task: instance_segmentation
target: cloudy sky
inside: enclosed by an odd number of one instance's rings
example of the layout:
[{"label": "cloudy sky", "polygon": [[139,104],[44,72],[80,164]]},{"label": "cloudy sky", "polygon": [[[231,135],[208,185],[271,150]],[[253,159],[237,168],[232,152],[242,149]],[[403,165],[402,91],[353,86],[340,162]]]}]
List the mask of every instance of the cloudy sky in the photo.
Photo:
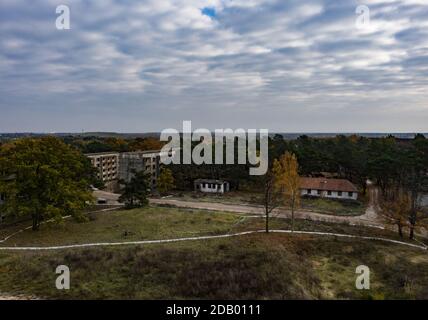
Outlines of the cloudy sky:
[{"label": "cloudy sky", "polygon": [[[158,131],[170,127],[180,129],[184,120],[192,120],[194,127],[219,128],[267,128],[272,131],[291,132],[369,132],[428,131],[428,0],[259,0],[0,0],[0,132],[31,131],[41,132],[100,131],[136,132]],[[57,5],[70,6],[71,30],[57,30],[55,23]],[[366,4],[370,10],[370,23],[358,29],[356,7]]]}]

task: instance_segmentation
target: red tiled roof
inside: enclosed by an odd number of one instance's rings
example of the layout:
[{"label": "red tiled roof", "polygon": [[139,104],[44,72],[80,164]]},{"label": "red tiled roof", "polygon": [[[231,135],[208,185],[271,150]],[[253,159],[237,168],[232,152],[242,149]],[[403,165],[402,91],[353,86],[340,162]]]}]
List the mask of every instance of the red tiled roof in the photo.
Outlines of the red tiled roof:
[{"label": "red tiled roof", "polygon": [[300,188],[303,189],[321,190],[326,191],[333,191],[354,192],[358,192],[358,189],[349,181],[345,179],[332,179],[320,178],[300,177]]}]

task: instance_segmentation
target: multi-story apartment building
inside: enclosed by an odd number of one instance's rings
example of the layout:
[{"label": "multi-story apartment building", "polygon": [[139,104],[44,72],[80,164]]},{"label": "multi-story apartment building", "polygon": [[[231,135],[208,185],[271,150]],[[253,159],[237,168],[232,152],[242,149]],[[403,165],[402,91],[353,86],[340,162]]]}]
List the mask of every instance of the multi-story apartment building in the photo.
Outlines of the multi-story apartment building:
[{"label": "multi-story apartment building", "polygon": [[146,173],[150,174],[150,184],[152,189],[156,189],[157,179],[159,175],[160,167],[160,151],[137,151],[135,152],[125,152],[120,154],[119,161],[119,178],[127,182],[130,181],[133,176],[133,172],[145,171]]},{"label": "multi-story apartment building", "polygon": [[[150,183],[152,190],[156,190],[157,181],[160,171],[160,161],[162,154],[159,150],[151,150],[149,151],[145,151],[125,152],[121,153],[115,152],[109,152],[86,154],[87,157],[91,159],[92,165],[98,169],[98,177],[105,183],[107,188],[115,190],[119,189],[118,181],[121,180],[129,182],[133,176],[134,172],[145,171],[150,175]],[[168,154],[170,155],[176,151],[172,151]]]},{"label": "multi-story apartment building", "polygon": [[110,183],[108,182],[114,181],[118,179],[119,165],[119,153],[115,152],[104,152],[100,153],[85,154],[90,159],[92,164],[97,170],[97,177],[105,183]]}]

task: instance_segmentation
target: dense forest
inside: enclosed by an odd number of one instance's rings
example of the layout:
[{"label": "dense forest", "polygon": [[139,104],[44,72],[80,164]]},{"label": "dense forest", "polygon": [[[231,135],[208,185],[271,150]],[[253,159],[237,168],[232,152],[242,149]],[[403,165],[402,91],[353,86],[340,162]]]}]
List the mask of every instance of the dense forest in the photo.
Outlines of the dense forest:
[{"label": "dense forest", "polygon": [[[280,134],[269,139],[269,162],[272,162],[287,151],[294,153],[297,157],[299,164],[299,171],[302,176],[318,176],[323,173],[327,173],[331,176],[349,179],[359,187],[364,194],[366,187],[366,179],[372,179],[383,191],[391,182],[404,183],[419,180],[422,186],[426,186],[426,181],[428,169],[428,139],[421,135],[417,135],[414,139],[400,140],[393,137],[371,139],[357,136],[348,137],[339,135],[334,138],[310,138],[306,135],[294,140],[285,140]],[[261,177],[249,176],[248,171],[249,165],[172,165],[178,188],[186,189],[193,187],[193,179],[202,178],[228,179],[234,189],[247,188],[257,188],[260,184]]]}]

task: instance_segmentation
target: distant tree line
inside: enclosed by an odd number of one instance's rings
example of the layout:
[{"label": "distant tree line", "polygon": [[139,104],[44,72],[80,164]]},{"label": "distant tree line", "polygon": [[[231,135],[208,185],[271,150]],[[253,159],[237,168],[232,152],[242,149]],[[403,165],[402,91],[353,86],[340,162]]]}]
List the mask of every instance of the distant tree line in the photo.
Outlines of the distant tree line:
[{"label": "distant tree line", "polygon": [[128,139],[113,137],[105,137],[89,136],[85,137],[67,136],[62,138],[64,142],[77,148],[83,153],[115,152],[145,151],[148,150],[157,150],[161,149],[164,143],[153,137]]},{"label": "distant tree line", "polygon": [[[299,165],[299,174],[303,176],[317,176],[324,172],[331,173],[340,178],[348,179],[358,186],[365,193],[367,187],[366,183],[367,179],[371,179],[385,192],[389,184],[393,181],[417,180],[416,177],[425,177],[428,169],[428,140],[422,135],[417,135],[413,140],[398,140],[391,136],[384,138],[366,138],[358,136],[346,136],[340,135],[333,138],[310,138],[304,135],[294,140],[286,140],[279,134],[269,139],[269,156],[270,168],[275,160],[288,151],[296,155]],[[249,164],[241,165],[205,165],[171,165],[178,189],[188,189],[193,187],[193,181],[198,178],[225,179],[231,181],[231,187],[235,189],[248,188],[256,188],[261,186],[260,181],[261,177],[249,176],[248,172]],[[418,184],[424,184],[420,180]]]}]

